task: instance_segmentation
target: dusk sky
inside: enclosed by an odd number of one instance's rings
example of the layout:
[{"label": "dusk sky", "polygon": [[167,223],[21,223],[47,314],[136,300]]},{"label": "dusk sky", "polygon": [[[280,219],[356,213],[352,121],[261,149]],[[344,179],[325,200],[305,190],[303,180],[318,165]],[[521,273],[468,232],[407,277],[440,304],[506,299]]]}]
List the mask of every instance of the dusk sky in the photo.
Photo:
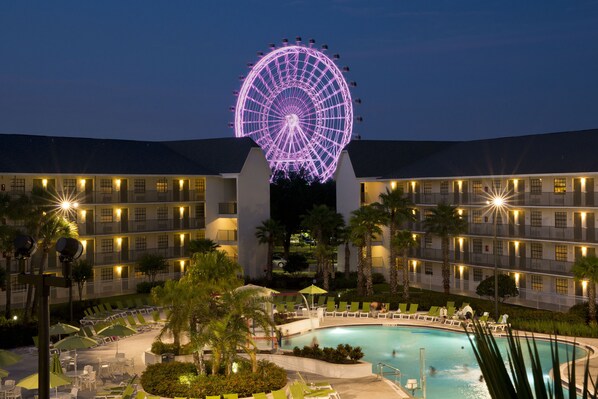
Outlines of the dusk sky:
[{"label": "dusk sky", "polygon": [[239,76],[248,74],[246,64],[257,62],[256,51],[268,52],[268,43],[280,44],[282,38],[315,38],[317,45],[328,44],[329,54],[340,53],[338,65],[351,67],[346,78],[359,84],[351,93],[364,101],[354,112],[365,120],[353,129],[365,139],[459,140],[598,128],[598,1],[478,1],[405,1],[393,0],[283,1],[4,1],[0,6],[0,132],[82,137],[157,140],[228,137],[235,133],[226,125],[234,119],[228,108],[236,103],[232,92],[240,88]]}]

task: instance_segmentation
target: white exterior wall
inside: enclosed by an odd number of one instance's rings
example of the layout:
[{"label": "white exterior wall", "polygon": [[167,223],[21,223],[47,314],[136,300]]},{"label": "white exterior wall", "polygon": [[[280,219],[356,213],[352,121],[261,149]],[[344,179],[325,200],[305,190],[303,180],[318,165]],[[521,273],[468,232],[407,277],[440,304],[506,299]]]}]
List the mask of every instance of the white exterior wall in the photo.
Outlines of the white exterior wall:
[{"label": "white exterior wall", "polygon": [[[335,176],[337,193],[336,198],[336,206],[337,212],[341,214],[346,224],[348,224],[352,211],[359,208],[360,204],[360,184],[355,177],[355,173],[347,152],[343,151],[341,154]],[[339,271],[344,271],[345,263],[345,250],[344,245],[338,247],[337,263]],[[351,245],[351,251],[350,262],[351,270],[357,270],[357,250]]]}]

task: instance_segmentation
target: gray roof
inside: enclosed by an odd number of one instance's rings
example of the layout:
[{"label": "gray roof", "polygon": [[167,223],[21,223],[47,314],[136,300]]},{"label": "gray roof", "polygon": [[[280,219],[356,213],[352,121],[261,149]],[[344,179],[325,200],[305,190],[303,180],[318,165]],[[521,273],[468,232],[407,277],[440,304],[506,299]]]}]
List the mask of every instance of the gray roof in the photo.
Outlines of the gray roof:
[{"label": "gray roof", "polygon": [[353,141],[346,147],[357,177],[377,177],[382,179],[403,178],[452,177],[503,175],[524,175],[598,172],[598,129],[589,130],[520,136],[458,142],[392,141]]},{"label": "gray roof", "polygon": [[257,146],[250,138],[230,138],[165,142],[59,137],[7,134],[0,134],[0,173],[91,174],[152,175],[217,175],[221,173],[231,173],[240,172],[250,149]]}]

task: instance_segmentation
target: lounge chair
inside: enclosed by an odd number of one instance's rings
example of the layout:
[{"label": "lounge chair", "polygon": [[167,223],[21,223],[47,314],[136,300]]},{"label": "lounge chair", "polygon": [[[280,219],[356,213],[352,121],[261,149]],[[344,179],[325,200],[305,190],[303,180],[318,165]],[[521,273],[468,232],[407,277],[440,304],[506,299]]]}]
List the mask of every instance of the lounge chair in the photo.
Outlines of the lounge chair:
[{"label": "lounge chair", "polygon": [[448,310],[451,307],[455,307],[455,302],[453,301],[447,301],[446,307],[447,307]]},{"label": "lounge chair", "polygon": [[293,302],[287,301],[286,306],[286,312],[289,316],[294,317],[292,316],[296,317],[297,316],[297,312],[295,310],[295,303]]},{"label": "lounge chair", "polygon": [[337,309],[334,313],[335,318],[337,316],[344,317],[347,313],[347,302],[345,301],[341,301]]},{"label": "lounge chair", "polygon": [[364,302],[362,306],[362,308],[359,313],[358,312],[359,317],[364,317],[366,318],[370,316],[371,303],[369,302]]},{"label": "lounge chair", "polygon": [[360,312],[359,305],[361,303],[357,302],[353,302],[355,301],[351,302],[350,308],[347,312],[347,317],[357,317],[359,312]]},{"label": "lounge chair", "polygon": [[286,393],[284,389],[279,389],[281,390],[276,390],[271,392],[272,396],[273,399],[287,399],[287,397]]},{"label": "lounge chair", "polygon": [[324,314],[325,317],[330,316],[334,316],[335,311],[336,309],[336,305],[334,300],[328,300]]},{"label": "lounge chair", "polygon": [[321,307],[325,306],[326,301],[327,297],[323,295],[320,295],[318,298],[318,300],[315,306],[317,307]]},{"label": "lounge chair", "polygon": [[509,325],[507,320],[508,320],[509,315],[508,314],[504,314],[499,317],[499,321],[494,323],[489,323],[487,324],[488,328],[494,330],[492,331],[496,332],[499,330],[504,331],[507,326]]},{"label": "lounge chair", "polygon": [[413,316],[413,318],[417,318],[417,314],[418,304],[411,304],[408,311],[399,315],[400,318],[406,318],[411,319]]},{"label": "lounge chair", "polygon": [[439,315],[439,307],[437,306],[431,306],[428,312],[429,313],[418,315],[417,319],[428,320],[433,321],[438,319]]},{"label": "lounge chair", "polygon": [[407,311],[407,303],[399,303],[399,307],[397,311],[392,313],[392,318],[401,318],[401,315],[406,313]]},{"label": "lounge chair", "polygon": [[205,399],[221,399],[220,395],[209,395],[205,397],[207,398]]},{"label": "lounge chair", "polygon": [[224,399],[238,399],[238,394],[236,393],[233,393],[229,394],[223,394]]},{"label": "lounge chair", "polygon": [[[260,392],[262,393],[256,393],[252,394],[252,397],[255,399],[268,399],[266,393],[264,392]],[[209,399],[208,397],[207,399]]]},{"label": "lounge chair", "polygon": [[377,317],[380,318],[388,318],[389,315],[393,313],[391,312],[390,307],[390,303],[386,303],[384,304],[383,305],[383,309],[385,309],[384,311],[380,311],[377,313]]}]

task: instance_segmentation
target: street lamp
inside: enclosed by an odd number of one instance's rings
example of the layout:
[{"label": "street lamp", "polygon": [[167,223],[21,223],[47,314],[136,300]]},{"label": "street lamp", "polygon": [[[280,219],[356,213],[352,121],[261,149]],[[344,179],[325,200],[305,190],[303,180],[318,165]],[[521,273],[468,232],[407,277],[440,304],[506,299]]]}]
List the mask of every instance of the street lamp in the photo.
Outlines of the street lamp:
[{"label": "street lamp", "polygon": [[499,317],[498,306],[498,254],[497,249],[498,245],[497,232],[497,219],[498,215],[506,211],[508,207],[508,197],[506,192],[494,192],[490,194],[489,198],[486,202],[488,209],[493,215],[493,244],[494,266],[494,301],[495,319],[497,322]]}]

